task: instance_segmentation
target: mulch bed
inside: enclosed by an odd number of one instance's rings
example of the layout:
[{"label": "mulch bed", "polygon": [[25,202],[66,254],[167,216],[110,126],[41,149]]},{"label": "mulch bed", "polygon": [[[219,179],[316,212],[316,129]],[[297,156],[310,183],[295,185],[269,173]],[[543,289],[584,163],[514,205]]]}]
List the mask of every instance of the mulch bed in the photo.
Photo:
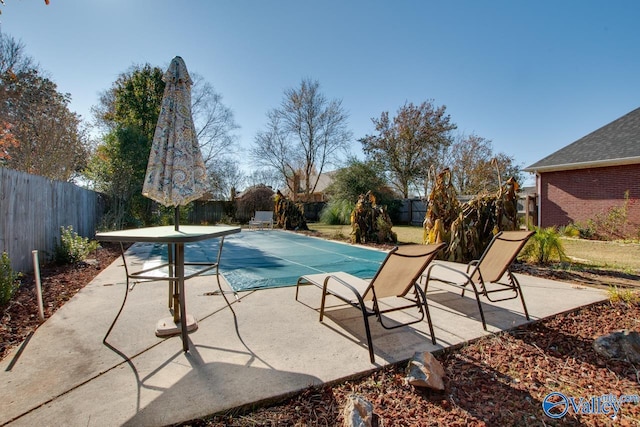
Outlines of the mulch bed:
[{"label": "mulch bed", "polygon": [[639,329],[640,305],[606,302],[521,327],[515,330],[486,337],[459,348],[446,350],[436,355],[446,371],[445,388],[443,392],[416,388],[405,384],[405,364],[390,366],[363,378],[336,385],[310,389],[282,403],[248,412],[237,411],[180,424],[184,426],[264,426],[343,425],[342,408],[351,394],[361,395],[374,405],[374,425],[383,426],[527,426],[572,425],[602,426],[606,425],[635,426],[640,423],[640,404],[624,403],[617,415],[615,422],[603,414],[577,414],[570,410],[563,418],[554,420],[543,413],[542,402],[548,393],[560,392],[569,397],[590,399],[610,394],[617,396],[640,394],[640,368],[621,360],[608,360],[596,354],[591,345],[595,337],[621,329]]},{"label": "mulch bed", "polygon": [[[103,244],[101,248],[92,253],[87,261],[72,265],[59,265],[51,264],[40,268],[44,310],[45,319],[49,318],[53,313],[71,298],[105,268],[121,255],[120,245],[116,244]],[[11,349],[18,345],[39,326],[38,308],[35,285],[35,278],[33,273],[20,278],[21,285],[14,297],[6,307],[0,307],[0,359],[4,358]]]},{"label": "mulch bed", "polygon": [[[612,303],[606,302],[557,316],[509,331],[482,338],[472,343],[435,354],[447,373],[443,392],[413,388],[405,383],[405,364],[389,366],[370,375],[342,383],[309,389],[282,402],[258,408],[245,408],[181,424],[187,426],[328,426],[343,425],[342,409],[349,395],[359,394],[374,405],[374,426],[422,426],[435,425],[468,426],[519,425],[525,426],[574,425],[602,426],[609,425],[631,426],[640,424],[640,404],[624,403],[615,421],[602,414],[577,414],[571,410],[561,419],[551,419],[542,411],[542,401],[550,392],[560,392],[569,397],[590,399],[610,394],[617,396],[640,394],[640,368],[622,360],[608,360],[596,354],[591,345],[595,337],[622,329],[640,330],[640,304]],[[95,253],[95,260],[73,266],[48,266],[41,269],[46,317],[50,317],[53,313],[120,255],[119,245],[105,245]],[[23,285],[9,305],[1,308],[0,341],[0,357],[4,357],[39,326],[33,276],[22,278]],[[515,268],[522,273],[595,286],[637,286],[639,277],[601,270],[587,271],[566,271],[519,264]]]}]

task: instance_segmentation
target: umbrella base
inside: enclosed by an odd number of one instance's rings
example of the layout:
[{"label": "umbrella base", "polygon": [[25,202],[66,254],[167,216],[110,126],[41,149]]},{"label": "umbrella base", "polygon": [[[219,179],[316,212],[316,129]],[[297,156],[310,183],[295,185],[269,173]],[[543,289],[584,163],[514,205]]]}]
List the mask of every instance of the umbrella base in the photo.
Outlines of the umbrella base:
[{"label": "umbrella base", "polygon": [[[162,319],[158,321],[155,332],[156,336],[161,337],[176,335],[181,333],[181,323],[179,322],[175,323],[173,317],[168,317]],[[186,314],[187,326],[187,331],[191,332],[197,329],[198,325],[196,319],[192,315]]]}]

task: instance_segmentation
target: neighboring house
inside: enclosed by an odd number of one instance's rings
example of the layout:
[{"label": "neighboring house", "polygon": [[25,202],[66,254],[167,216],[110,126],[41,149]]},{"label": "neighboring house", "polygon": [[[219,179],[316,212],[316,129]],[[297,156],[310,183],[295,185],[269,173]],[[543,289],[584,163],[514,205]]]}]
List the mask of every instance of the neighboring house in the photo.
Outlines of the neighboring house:
[{"label": "neighboring house", "polygon": [[540,227],[560,226],[592,219],[597,215],[606,215],[611,208],[624,206],[627,191],[629,199],[627,218],[630,224],[637,227],[640,223],[640,206],[637,202],[640,197],[640,107],[593,132],[524,169],[526,171],[535,173],[538,197],[539,223]]},{"label": "neighboring house", "polygon": [[[304,201],[311,202],[326,202],[328,199],[326,192],[327,187],[331,184],[337,171],[332,171],[328,172],[320,173],[319,179],[317,175],[311,175],[310,177],[311,187],[315,182],[318,179],[314,192],[310,195],[310,199]],[[290,178],[291,186],[295,191],[295,194],[286,194],[293,200],[304,200],[306,183],[304,178],[301,174],[297,174]]]},{"label": "neighboring house", "polygon": [[254,216],[256,211],[274,211],[274,199],[275,193],[272,187],[261,184],[252,186],[237,194],[235,198],[235,205],[236,209],[235,214],[235,218],[242,223],[245,223]]}]

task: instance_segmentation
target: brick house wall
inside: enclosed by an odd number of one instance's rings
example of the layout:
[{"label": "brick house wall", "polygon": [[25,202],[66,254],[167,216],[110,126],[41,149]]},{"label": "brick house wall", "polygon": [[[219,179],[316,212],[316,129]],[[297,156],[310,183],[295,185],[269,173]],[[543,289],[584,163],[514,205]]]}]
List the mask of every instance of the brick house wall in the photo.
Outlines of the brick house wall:
[{"label": "brick house wall", "polygon": [[539,181],[540,225],[544,227],[553,226],[561,226],[594,218],[598,214],[606,214],[609,208],[622,206],[625,200],[625,192],[629,190],[628,222],[637,229],[640,223],[640,164],[592,168],[539,173]]}]

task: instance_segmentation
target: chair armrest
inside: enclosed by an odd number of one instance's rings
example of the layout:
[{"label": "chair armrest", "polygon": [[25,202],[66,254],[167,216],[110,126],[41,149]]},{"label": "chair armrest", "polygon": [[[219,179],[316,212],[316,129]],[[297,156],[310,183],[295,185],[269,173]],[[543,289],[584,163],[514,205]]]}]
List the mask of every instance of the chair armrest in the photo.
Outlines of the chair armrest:
[{"label": "chair armrest", "polygon": [[440,263],[434,262],[427,268],[426,272],[422,274],[421,279],[424,278],[426,279],[425,284],[425,293],[428,285],[429,280],[434,280],[453,285],[463,286],[464,285],[459,285],[455,282],[450,281],[435,277],[432,277],[432,271],[436,268],[441,268],[461,275],[464,279],[465,284],[468,282],[473,285],[470,275],[466,272],[456,269]]},{"label": "chair armrest", "polygon": [[472,266],[476,266],[478,265],[480,260],[471,260],[467,265],[466,271],[468,275],[470,269]]},{"label": "chair armrest", "polygon": [[364,307],[364,302],[363,297],[360,293],[355,287],[338,277],[334,275],[329,275],[324,279],[323,286],[323,294],[330,294],[348,303],[352,303],[352,300],[343,295],[336,292],[332,292],[328,287],[329,281],[331,279],[335,280],[337,283],[343,286],[350,291],[351,291],[358,301],[360,306]]}]

